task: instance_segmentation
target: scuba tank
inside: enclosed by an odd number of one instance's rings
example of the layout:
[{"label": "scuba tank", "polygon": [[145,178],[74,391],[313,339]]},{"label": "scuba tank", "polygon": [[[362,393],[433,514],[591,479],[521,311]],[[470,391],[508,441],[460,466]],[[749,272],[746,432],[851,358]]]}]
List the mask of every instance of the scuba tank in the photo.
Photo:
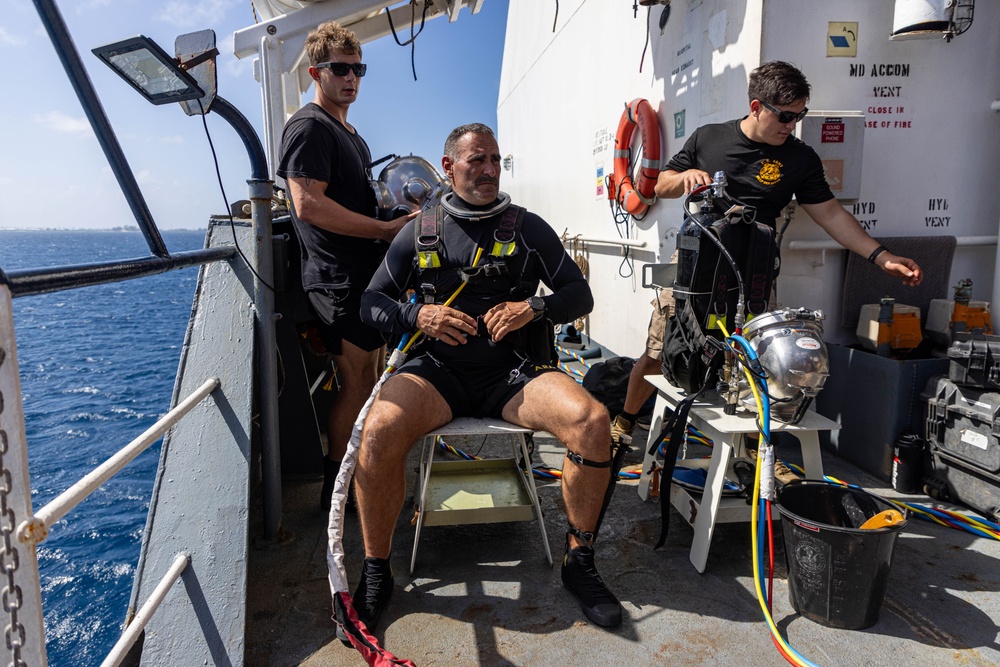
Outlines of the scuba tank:
[{"label": "scuba tank", "polygon": [[753,315],[765,312],[780,263],[773,227],[755,221],[756,211],[727,195],[725,173],[716,171],[712,185],[696,188],[684,201],[685,219],[677,236],[678,261],[673,293],[676,303],[675,312],[667,323],[662,354],[662,371],[667,380],[689,393],[698,392],[707,387],[723,363],[723,335],[718,326],[721,322],[730,333],[740,333],[747,312]]}]

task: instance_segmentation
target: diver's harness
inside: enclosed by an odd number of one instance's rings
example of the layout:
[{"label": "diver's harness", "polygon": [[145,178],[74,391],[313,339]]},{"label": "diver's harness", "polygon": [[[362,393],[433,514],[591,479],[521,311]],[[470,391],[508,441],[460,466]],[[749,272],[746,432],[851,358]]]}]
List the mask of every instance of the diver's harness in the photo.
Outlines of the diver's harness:
[{"label": "diver's harness", "polygon": [[[661,535],[654,549],[664,545],[669,529],[669,491],[678,452],[685,438],[689,411],[696,397],[710,386],[731,353],[720,354],[726,348],[718,324],[727,324],[737,334],[743,329],[745,308],[753,316],[765,312],[780,265],[774,229],[755,220],[756,210],[730,197],[725,190],[725,173],[715,172],[713,183],[695,189],[684,201],[685,220],[677,237],[678,263],[673,292],[676,303],[674,313],[667,322],[662,353],[662,372],[669,381],[690,395],[679,403],[659,434],[652,441],[648,452],[651,458],[664,440],[668,438],[661,470]],[[734,414],[738,397],[738,378],[733,364],[727,364],[717,389],[727,395],[726,414]],[[697,211],[691,211],[691,204],[699,203]]]},{"label": "diver's harness", "polygon": [[[525,269],[532,252],[521,252],[517,240],[520,234],[526,209],[512,204],[509,195],[500,192],[498,202],[487,209],[468,209],[451,192],[442,198],[440,205],[424,210],[414,227],[414,240],[419,302],[429,304],[441,303],[436,287],[443,275],[457,273],[463,283],[472,285],[486,280],[501,281],[497,288],[506,288],[509,301],[522,301],[534,294],[537,284],[524,278]],[[460,267],[442,267],[444,252],[443,225],[445,213],[461,220],[482,221],[499,217],[491,234],[485,234],[482,249],[487,258],[486,263]],[[557,358],[554,347],[553,324],[544,317],[509,334],[520,356],[537,365],[554,365]],[[512,373],[511,383],[518,377]]]}]

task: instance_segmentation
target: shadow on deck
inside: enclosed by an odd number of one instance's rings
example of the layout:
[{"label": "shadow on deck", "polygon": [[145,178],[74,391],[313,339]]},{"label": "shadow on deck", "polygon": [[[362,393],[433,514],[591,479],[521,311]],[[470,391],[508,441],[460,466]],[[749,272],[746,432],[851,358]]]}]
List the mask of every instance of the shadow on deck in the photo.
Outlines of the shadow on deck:
[{"label": "shadow on deck", "polygon": [[[679,661],[688,665],[785,665],[773,644],[753,589],[749,524],[717,525],[705,574],[698,574],[687,558],[693,531],[673,509],[670,535],[664,548],[652,550],[659,532],[659,505],[640,501],[635,482],[620,482],[597,544],[597,565],[605,581],[623,602],[626,618],[622,626],[611,633],[586,622],[573,598],[562,588],[559,570],[565,524],[559,481],[537,481],[556,567],[547,566],[537,527],[530,522],[424,528],[414,577],[407,574],[414,533],[409,505],[397,525],[393,555],[396,585],[393,600],[376,633],[386,649],[421,666],[632,665]],[[879,623],[864,631],[828,629],[798,615],[789,605],[779,523],[775,522],[777,559],[773,598],[773,618],[792,647],[819,665],[1000,665],[1000,566],[1000,543],[912,518],[896,545],[888,591]],[[364,665],[360,654],[343,646],[334,636],[326,561],[326,517],[318,507],[319,481],[286,480],[284,529],[290,534],[283,544],[251,547],[246,664],[252,666],[317,666]],[[926,496],[900,496],[885,484],[824,452],[827,473],[881,495],[927,504]],[[349,515],[346,530],[347,566],[353,589],[363,556],[357,516]],[[552,439],[538,439],[535,462],[561,468],[564,449]],[[798,447],[778,445],[778,457],[798,463]],[[412,497],[417,459],[411,452],[408,485]],[[453,444],[475,454],[481,442]],[[484,445],[504,452],[505,441]],[[641,462],[641,453],[632,451],[630,462]],[[645,442],[646,433],[637,431],[636,442]]]}]

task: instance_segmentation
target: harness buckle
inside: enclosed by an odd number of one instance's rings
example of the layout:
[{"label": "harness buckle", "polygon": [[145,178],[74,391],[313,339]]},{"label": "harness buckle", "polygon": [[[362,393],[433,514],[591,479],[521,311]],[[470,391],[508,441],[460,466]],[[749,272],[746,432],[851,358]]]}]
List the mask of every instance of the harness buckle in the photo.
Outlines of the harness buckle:
[{"label": "harness buckle", "polygon": [[420,290],[424,304],[435,304],[436,289],[433,283],[421,283]]}]

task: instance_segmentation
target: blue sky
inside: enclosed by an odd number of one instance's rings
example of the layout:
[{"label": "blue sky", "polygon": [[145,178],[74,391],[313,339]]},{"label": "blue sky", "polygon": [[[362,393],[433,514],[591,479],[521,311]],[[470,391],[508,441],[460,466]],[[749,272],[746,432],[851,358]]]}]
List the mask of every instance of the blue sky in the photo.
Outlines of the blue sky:
[{"label": "blue sky", "polygon": [[[159,228],[205,228],[209,215],[225,211],[200,118],[186,116],[178,105],[151,106],[91,54],[91,48],[143,33],[172,54],[175,36],[208,28],[215,30],[221,55],[218,59],[219,94],[240,110],[261,131],[260,89],[252,74],[252,58],[237,60],[232,53],[232,32],[254,23],[250,0],[63,0],[57,4]],[[104,228],[135,224],[31,0],[4,0],[5,10],[0,19],[0,55],[5,100],[0,106],[0,204],[0,228]],[[370,67],[349,118],[366,139],[375,158],[391,153],[420,155],[438,166],[447,131],[460,124],[477,121],[496,127],[496,110],[508,0],[486,0],[477,16],[463,9],[458,21],[450,24],[445,17],[429,21],[415,43],[416,81],[412,79],[410,47],[398,47],[391,37],[364,45],[364,60]],[[209,113],[208,124],[219,158],[228,200],[246,199],[249,167],[245,149],[228,124]],[[396,27],[402,37],[410,34],[408,25]]]}]

